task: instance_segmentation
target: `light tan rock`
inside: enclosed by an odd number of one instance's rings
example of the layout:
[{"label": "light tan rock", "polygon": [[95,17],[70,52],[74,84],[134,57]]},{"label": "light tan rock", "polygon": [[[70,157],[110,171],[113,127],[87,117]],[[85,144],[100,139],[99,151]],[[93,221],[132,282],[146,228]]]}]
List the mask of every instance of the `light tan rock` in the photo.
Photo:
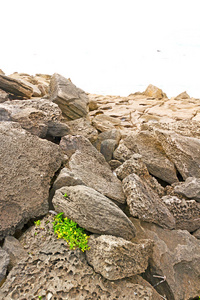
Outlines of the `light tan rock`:
[{"label": "light tan rock", "polygon": [[175,97],[176,100],[183,99],[189,99],[190,97],[187,93],[186,91],[185,91],[181,93]]},{"label": "light tan rock", "polygon": [[145,95],[149,97],[160,98],[167,98],[166,94],[165,93],[164,94],[162,90],[151,84],[150,84],[145,91],[144,94]]},{"label": "light tan rock", "polygon": [[93,126],[98,130],[102,132],[118,128],[120,128],[121,122],[116,118],[110,117],[104,114],[100,114],[93,118],[92,123]]}]

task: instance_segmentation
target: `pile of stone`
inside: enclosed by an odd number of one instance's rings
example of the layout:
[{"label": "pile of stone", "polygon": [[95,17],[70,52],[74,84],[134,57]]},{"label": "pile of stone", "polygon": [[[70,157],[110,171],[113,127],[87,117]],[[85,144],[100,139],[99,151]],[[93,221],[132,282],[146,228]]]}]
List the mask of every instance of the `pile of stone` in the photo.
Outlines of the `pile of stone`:
[{"label": "pile of stone", "polygon": [[[52,76],[39,74],[32,76],[17,73],[7,76],[0,72],[0,174],[1,178],[0,209],[0,299],[6,299],[91,299],[167,299],[171,300],[196,299],[200,294],[200,128],[194,117],[177,120],[176,116],[158,118],[157,111],[153,114],[153,108],[159,106],[161,111],[165,105],[179,101],[179,106],[189,103],[194,107],[198,107],[199,99],[190,99],[186,92],[171,100],[161,90],[151,85],[142,93],[138,93],[123,97],[89,95],[74,85],[71,81],[58,74]],[[76,222],[90,234],[89,242],[90,250],[83,253],[80,249],[70,250],[65,241],[57,238],[53,232],[53,217],[52,213],[64,212],[65,216]],[[40,226],[36,227],[32,222],[37,219],[41,219]]]}]

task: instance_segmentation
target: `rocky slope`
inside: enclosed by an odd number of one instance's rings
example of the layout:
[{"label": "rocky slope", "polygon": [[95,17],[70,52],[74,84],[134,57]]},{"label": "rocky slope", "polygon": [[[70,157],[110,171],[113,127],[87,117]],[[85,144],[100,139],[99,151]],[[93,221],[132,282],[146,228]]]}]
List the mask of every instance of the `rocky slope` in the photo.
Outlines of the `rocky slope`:
[{"label": "rocky slope", "polygon": [[[200,293],[200,100],[192,98],[185,92],[170,100],[161,89],[151,85],[142,93],[138,92],[127,97],[91,95],[76,87],[71,81],[58,74],[52,76],[40,74],[33,76],[15,73],[7,77],[0,69],[0,177],[0,299],[43,299],[47,300],[76,299],[123,299],[132,300],[147,299],[187,300],[198,299]],[[89,244],[90,249],[83,253],[78,249],[71,249],[63,239],[57,239],[53,232],[53,219],[55,214],[61,212],[90,233]],[[41,219],[39,226],[35,226],[33,221]]]}]

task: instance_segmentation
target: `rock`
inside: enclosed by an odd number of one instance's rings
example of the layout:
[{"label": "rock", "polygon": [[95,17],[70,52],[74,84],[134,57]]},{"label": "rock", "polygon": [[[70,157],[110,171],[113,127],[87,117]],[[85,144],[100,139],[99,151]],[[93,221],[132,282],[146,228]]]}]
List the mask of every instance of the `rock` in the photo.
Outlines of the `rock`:
[{"label": "rock", "polygon": [[127,277],[143,273],[147,269],[148,265],[148,261],[152,253],[152,249],[153,243],[149,240],[144,240],[139,244],[134,244],[121,238],[113,236],[105,235],[98,236],[92,235],[89,240],[88,243],[90,250],[86,252],[87,261],[94,269],[96,273],[100,273],[103,277],[109,280],[116,280]]},{"label": "rock", "polygon": [[71,134],[74,135],[80,135],[88,139],[89,139],[90,142],[93,143],[95,142],[98,136],[98,131],[93,127],[89,121],[84,118],[81,118],[76,120],[70,121],[68,121],[67,124],[69,126]]},{"label": "rock", "polygon": [[109,139],[102,141],[100,151],[102,153],[108,163],[112,158],[113,156],[113,153],[117,145],[115,140]]},{"label": "rock", "polygon": [[8,77],[13,78],[20,81],[31,88],[32,88],[33,92],[32,97],[39,97],[43,96],[41,91],[40,90],[36,84],[35,86],[36,82],[33,79],[33,77],[27,74],[20,74],[16,72],[12,74]]},{"label": "rock", "polygon": [[52,143],[34,136],[22,129],[19,124],[10,122],[2,122],[0,128],[0,140],[4,141],[0,147],[0,188],[1,192],[0,197],[0,239],[15,232],[15,229],[22,228],[25,223],[30,219],[43,215],[48,212],[48,199],[50,182],[56,171],[60,168],[62,160],[62,155],[58,146]]},{"label": "rock", "polygon": [[109,163],[110,166],[112,171],[119,167],[122,163],[120,161],[116,160],[110,160]]},{"label": "rock", "polygon": [[[150,265],[144,276],[156,289],[162,296],[166,295],[166,299],[172,299],[176,300],[185,299],[194,299],[199,297],[200,289],[200,241],[195,238],[187,230],[167,230],[152,224],[142,222],[137,227],[137,236],[153,240],[155,242],[152,256],[149,262]],[[162,283],[158,284],[163,280],[162,276],[165,276],[166,280]],[[135,226],[140,221],[134,219]],[[160,278],[154,277],[156,274],[162,277]]]},{"label": "rock", "polygon": [[163,196],[162,199],[163,202],[167,207],[174,217],[176,221],[176,228],[178,229],[187,230],[190,232],[192,232],[200,228],[200,203],[198,203],[194,200],[191,200],[187,201],[183,199],[179,199],[178,197],[174,196]]},{"label": "rock", "polygon": [[5,121],[11,121],[11,112],[5,108],[0,104],[0,122]]},{"label": "rock", "polygon": [[105,166],[109,167],[109,166],[106,162],[104,157],[91,143],[88,139],[83,136],[79,135],[74,136],[70,135],[67,135],[62,138],[60,142],[60,148],[62,149],[63,153],[67,155],[70,158],[77,150],[83,153],[93,157],[98,160],[99,163],[101,164],[105,164]]},{"label": "rock", "polygon": [[9,259],[10,261],[8,253],[1,248],[0,249],[0,287],[1,285],[1,284],[5,278],[7,270],[7,267],[9,263]]},{"label": "rock", "polygon": [[177,185],[174,186],[174,192],[177,194],[183,195],[189,199],[193,199],[199,202],[200,202],[200,178],[190,177],[189,177],[184,181],[186,182],[181,182]]},{"label": "rock", "polygon": [[51,101],[52,101],[57,104],[60,108],[63,114],[63,116],[69,120],[72,120],[84,117],[86,116],[88,111],[87,112],[88,97],[85,93],[85,92],[78,88],[72,83],[67,79],[60,75],[56,73],[52,76],[50,83],[50,91],[49,93]]},{"label": "rock", "polygon": [[196,230],[194,233],[193,231],[193,236],[198,239],[200,240],[200,229]]},{"label": "rock", "polygon": [[9,93],[13,94],[18,97],[19,96],[20,96],[27,99],[31,97],[33,93],[33,89],[19,80],[3,75],[0,75],[0,88]]},{"label": "rock", "polygon": [[131,157],[134,153],[126,147],[123,140],[121,140],[118,147],[115,150],[113,154],[113,158],[122,162],[124,162],[126,160],[130,159]]},{"label": "rock", "polygon": [[89,100],[89,111],[93,111],[98,109],[98,102],[95,100]]},{"label": "rock", "polygon": [[140,219],[148,222],[155,223],[162,227],[171,229],[175,228],[175,220],[173,216],[167,208],[162,202],[158,195],[147,185],[147,183],[142,181],[139,176],[135,174],[131,174],[124,179],[122,183],[123,183],[123,189],[125,194],[127,198],[127,203],[129,207],[131,215]]},{"label": "rock", "polygon": [[69,250],[65,241],[61,239],[57,239],[53,233],[52,224],[52,218],[47,217],[40,221],[43,229],[37,229],[37,235],[35,235],[36,229],[34,225],[29,231],[24,233],[20,240],[29,253],[29,258],[21,262],[12,269],[0,291],[0,298],[5,300],[12,299],[20,299],[21,294],[26,299],[35,299],[43,296],[44,299],[78,299],[115,299],[148,300],[161,300],[161,298],[152,286],[146,281],[139,276],[135,276],[115,281],[110,281],[105,279],[100,275],[95,273],[92,267],[88,265],[85,255],[79,249],[73,250]]},{"label": "rock", "polygon": [[9,98],[9,94],[4,91],[5,90],[0,89],[0,103],[2,103],[8,100]]},{"label": "rock", "polygon": [[53,185],[53,189],[55,190],[59,189],[64,186],[69,186],[82,185],[83,183],[80,179],[75,176],[69,169],[65,167],[60,172]]},{"label": "rock", "polygon": [[19,100],[7,101],[6,103],[0,104],[0,111],[4,110],[10,118],[6,120],[4,112],[4,120],[6,121],[8,120],[20,123],[22,127],[34,135],[36,135],[42,138],[45,138],[47,134],[54,136],[61,136],[66,134],[69,130],[68,126],[64,124],[59,122],[61,118],[61,111],[57,105],[47,100],[43,99],[33,99],[29,100]]},{"label": "rock", "polygon": [[109,198],[114,200],[120,203],[125,203],[125,197],[122,189],[122,185],[120,181],[105,164],[100,162],[97,158],[86,154],[79,151],[76,151],[72,156],[69,162],[69,166],[72,172],[87,186],[92,188],[101,193]]},{"label": "rock", "polygon": [[167,156],[163,148],[163,146],[160,140],[153,132],[147,131],[141,131],[137,134],[133,134],[128,136],[124,141],[126,147],[135,152],[137,152],[142,155],[142,158],[148,169],[149,173],[161,179],[166,182],[171,183],[177,182],[178,180],[175,167],[171,160]]},{"label": "rock", "polygon": [[[86,186],[80,185],[78,186],[64,187],[56,191],[52,202],[57,212],[64,212],[64,215],[69,218],[76,222],[82,227],[91,232],[99,234],[107,234],[122,237],[129,240],[135,236],[135,228],[126,216],[119,207],[106,197],[101,194],[93,189]],[[64,193],[68,195],[68,197],[64,197]]]},{"label": "rock", "polygon": [[5,75],[5,74],[0,68],[0,75]]},{"label": "rock", "polygon": [[184,92],[183,92],[177,96],[176,95],[175,100],[184,99],[190,99],[190,97],[187,93],[186,91]]},{"label": "rock", "polygon": [[95,116],[92,121],[92,125],[98,130],[101,132],[102,132],[118,128],[120,128],[121,122],[116,118],[111,117],[104,114],[100,114],[96,116]]},{"label": "rock", "polygon": [[145,91],[144,94],[145,95],[149,97],[160,98],[167,98],[166,94],[165,93],[164,94],[162,90],[151,84],[150,84]]},{"label": "rock", "polygon": [[156,134],[159,140],[162,144],[162,146],[167,156],[174,164],[185,181],[186,177],[195,177],[200,178],[200,167],[199,169],[200,161],[200,139],[191,137],[181,136],[181,135],[163,130],[156,130]]},{"label": "rock", "polygon": [[119,130],[113,129],[111,130],[105,131],[99,134],[94,145],[97,149],[99,152],[101,148],[101,143],[106,140],[111,140],[115,141],[115,143],[116,147],[119,143],[121,136],[121,134]]},{"label": "rock", "polygon": [[9,271],[19,262],[23,259],[29,256],[22,246],[18,240],[12,236],[7,236],[4,241],[3,248],[3,250],[7,252],[9,254],[10,260],[8,267],[8,271]]}]

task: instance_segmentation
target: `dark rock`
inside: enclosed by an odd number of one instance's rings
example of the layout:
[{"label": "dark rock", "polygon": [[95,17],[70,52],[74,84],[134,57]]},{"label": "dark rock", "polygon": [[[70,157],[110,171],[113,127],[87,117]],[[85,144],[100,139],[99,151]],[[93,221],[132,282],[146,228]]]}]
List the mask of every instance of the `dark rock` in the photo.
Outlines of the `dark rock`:
[{"label": "dark rock", "polygon": [[59,106],[63,114],[63,116],[69,120],[72,120],[84,117],[87,115],[88,111],[87,112],[88,97],[84,91],[76,87],[72,82],[60,75],[55,73],[52,77],[50,83],[50,99]]},{"label": "dark rock", "polygon": [[101,144],[100,152],[102,153],[105,158],[107,162],[111,160],[113,155],[113,153],[117,145],[115,140],[109,139],[102,141]]},{"label": "dark rock", "polygon": [[[64,187],[56,191],[52,202],[57,212],[64,212],[64,215],[69,218],[76,222],[82,227],[86,229],[91,232],[99,234],[107,234],[122,237],[129,240],[135,236],[135,228],[126,216],[119,207],[106,197],[101,194],[93,189],[82,185],[78,186]],[[64,193],[68,195],[68,197],[64,197]]]}]

